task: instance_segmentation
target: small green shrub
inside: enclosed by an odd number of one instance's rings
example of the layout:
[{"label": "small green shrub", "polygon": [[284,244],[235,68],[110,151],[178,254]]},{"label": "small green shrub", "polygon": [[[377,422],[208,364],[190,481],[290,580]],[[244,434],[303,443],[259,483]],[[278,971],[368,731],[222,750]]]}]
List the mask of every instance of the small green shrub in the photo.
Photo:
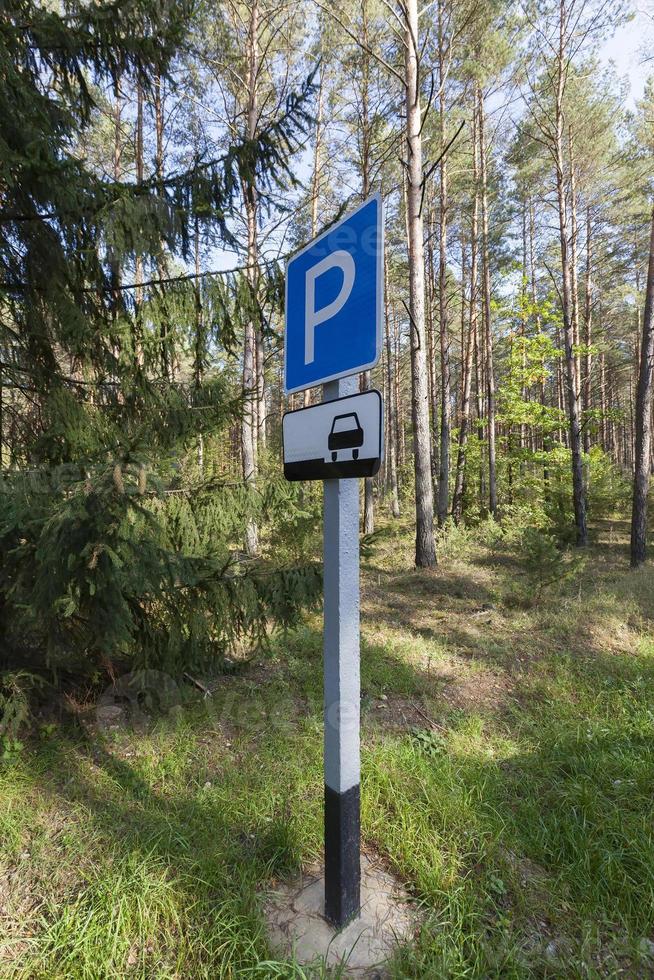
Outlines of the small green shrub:
[{"label": "small green shrub", "polygon": [[630,504],[631,484],[608,456],[598,447],[593,447],[590,452],[588,459],[589,468],[588,503],[589,512],[594,519],[606,518],[617,512],[625,512]]},{"label": "small green shrub", "polygon": [[446,743],[445,736],[440,732],[430,729],[424,729],[414,728],[412,735],[413,742],[416,749],[431,758],[436,758],[442,756],[446,751]]},{"label": "small green shrub", "polygon": [[523,536],[527,528],[538,528],[546,531],[550,525],[546,512],[539,501],[535,500],[530,502],[520,501],[501,506],[501,521],[505,544],[510,545],[520,545]]},{"label": "small green shrub", "polygon": [[438,553],[439,557],[464,559],[469,556],[474,545],[478,539],[478,528],[472,527],[466,523],[457,524],[450,517],[439,530],[438,543]]},{"label": "small green shrub", "polygon": [[322,519],[323,501],[322,486],[319,482],[290,483],[280,479],[279,471],[264,477],[268,488],[268,496],[271,497],[271,487],[275,487],[274,499],[268,499],[268,519],[266,534],[277,563],[302,563],[310,559],[320,561],[322,557],[322,539],[323,523]]},{"label": "small green shrub", "polygon": [[0,679],[0,759],[7,760],[13,758],[22,750],[23,745],[19,737],[31,717],[29,696],[34,687],[42,685],[41,679],[33,674],[24,671],[6,672]]},{"label": "small green shrub", "polygon": [[50,481],[33,482],[20,474],[0,481],[0,603],[4,644],[9,651],[27,649],[53,672],[69,671],[83,676],[115,666],[135,668],[157,667],[177,676],[185,670],[219,665],[226,653],[243,641],[255,648],[266,644],[271,626],[286,627],[297,621],[301,611],[317,601],[321,586],[320,566],[304,557],[296,564],[281,562],[272,550],[258,561],[246,559],[241,550],[242,529],[249,519],[268,521],[288,507],[287,490],[280,480],[261,491],[239,484],[156,487],[144,494],[140,465],[111,462],[84,475],[72,466],[54,475]]},{"label": "small green shrub", "polygon": [[503,525],[489,515],[479,523],[475,529],[475,539],[484,546],[492,550],[495,549],[505,541],[506,531]]},{"label": "small green shrub", "polygon": [[539,603],[548,591],[558,588],[579,572],[585,558],[579,553],[562,548],[556,535],[537,527],[527,527],[523,532],[520,545],[520,550],[524,573],[524,579],[515,584],[511,592],[505,599],[508,605],[528,607]]}]

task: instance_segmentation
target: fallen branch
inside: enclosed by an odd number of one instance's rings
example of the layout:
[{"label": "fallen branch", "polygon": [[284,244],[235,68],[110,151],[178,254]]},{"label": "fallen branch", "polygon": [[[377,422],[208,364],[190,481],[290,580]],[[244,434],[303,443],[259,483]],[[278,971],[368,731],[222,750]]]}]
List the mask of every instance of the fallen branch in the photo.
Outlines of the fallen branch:
[{"label": "fallen branch", "polygon": [[441,732],[445,735],[449,734],[448,729],[433,720],[414,702],[410,702],[412,706],[416,711],[427,723],[430,727]]},{"label": "fallen branch", "polygon": [[203,683],[196,679],[186,672],[182,675],[201,691],[203,692],[205,698],[211,697],[212,693]]}]

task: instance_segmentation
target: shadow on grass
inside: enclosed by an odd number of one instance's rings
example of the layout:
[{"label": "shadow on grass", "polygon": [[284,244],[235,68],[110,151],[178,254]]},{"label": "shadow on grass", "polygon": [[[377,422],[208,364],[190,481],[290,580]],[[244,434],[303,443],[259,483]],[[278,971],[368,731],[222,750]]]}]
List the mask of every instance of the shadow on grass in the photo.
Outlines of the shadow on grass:
[{"label": "shadow on grass", "polygon": [[434,570],[414,569],[399,571],[389,571],[373,564],[366,564],[365,569],[369,574],[370,589],[375,589],[374,577],[378,576],[383,582],[377,583],[400,593],[407,604],[411,604],[415,598],[439,598],[488,600],[493,594],[488,588],[472,575],[439,567]]},{"label": "shadow on grass", "polygon": [[[414,951],[404,956],[401,976],[447,975],[465,967],[469,976],[524,976],[554,967],[564,971],[582,956],[597,965],[650,933],[654,908],[654,846],[651,835],[651,801],[654,790],[654,745],[645,707],[635,708],[634,693],[654,690],[654,675],[625,664],[617,677],[614,658],[595,663],[596,682],[615,702],[612,718],[608,698],[582,726],[574,699],[522,716],[520,749],[488,756],[482,742],[472,742],[454,728],[451,740],[434,757],[409,735],[401,735],[367,751],[364,760],[364,832],[392,862],[424,904],[429,919]],[[318,766],[290,766],[291,754],[307,751],[302,742],[320,736],[296,731],[280,757],[280,745],[267,745],[256,764],[234,761],[211,789],[203,789],[194,771],[171,791],[155,788],[134,764],[117,757],[96,739],[74,735],[51,744],[46,755],[50,793],[82,807],[106,848],[100,856],[161,860],[174,883],[177,904],[183,911],[178,927],[189,950],[181,972],[188,977],[250,969],[267,954],[256,890],[276,876],[296,872],[319,835],[322,785]],[[401,687],[412,681],[403,664]],[[425,681],[421,673],[413,681],[417,689]]]},{"label": "shadow on grass", "polygon": [[[92,950],[81,951],[78,959],[67,949],[46,951],[38,966],[50,976],[127,975],[131,944],[122,951],[112,937],[115,919],[136,919],[135,911],[120,893],[114,894],[115,909],[97,909],[96,887],[104,873],[122,879],[121,868],[143,867],[145,871],[136,891],[129,896],[139,910],[156,901],[148,892],[147,869],[161,869],[173,888],[172,907],[160,911],[156,934],[148,938],[152,949],[145,976],[168,976],[173,964],[181,977],[231,976],[233,970],[252,969],[269,955],[260,910],[259,888],[277,877],[298,872],[318,813],[318,798],[303,807],[303,832],[298,834],[298,813],[293,794],[304,794],[304,782],[277,770],[277,779],[258,779],[255,771],[245,775],[237,763],[224,782],[219,775],[212,786],[200,784],[198,770],[176,780],[176,787],[168,791],[158,788],[133,765],[111,753],[100,740],[71,732],[67,738],[52,740],[41,760],[48,772],[41,787],[56,805],[58,799],[81,810],[86,836],[99,845],[98,853],[84,854],[84,863],[93,862],[92,873],[71,904],[65,896],[59,909],[51,905],[45,919],[55,925],[58,914],[73,919],[76,901],[88,890],[88,899],[78,910],[81,921],[89,917],[103,918],[107,946],[115,961],[94,964]],[[59,973],[65,955],[73,956],[69,967]]]},{"label": "shadow on grass", "polygon": [[[382,638],[362,644],[363,687],[433,705],[451,726],[446,738],[416,739],[412,731],[393,731],[381,740],[364,738],[363,841],[375,843],[424,904],[428,920],[415,949],[403,956],[399,976],[532,976],[647,972],[633,950],[654,929],[654,846],[651,833],[654,786],[654,662],[647,658],[607,655],[584,632],[582,605],[574,654],[565,656],[559,641],[546,653],[531,632],[505,633],[492,622],[465,621],[481,606],[496,604],[496,593],[473,576],[441,569],[432,574],[371,569],[376,614],[366,620],[366,631],[405,629],[411,636],[388,643]],[[230,749],[223,731],[209,733],[207,719],[188,719],[174,737],[179,758],[170,774],[163,756],[161,771],[118,757],[102,739],[72,732],[36,752],[49,796],[81,807],[103,850],[97,858],[157,860],[174,883],[176,907],[167,936],[159,938],[180,976],[250,976],[267,952],[256,890],[275,877],[290,874],[319,852],[322,815],[320,633],[307,629],[287,638],[277,680],[269,679],[273,701],[288,689],[288,705],[297,705],[284,732],[265,732]],[[422,658],[408,659],[402,645],[417,637],[443,644],[444,650],[508,678],[508,690],[448,717],[454,673],[430,672]],[[219,756],[209,781],[205,764],[183,746],[209,734],[216,739],[209,749]],[[455,625],[430,620],[441,602],[458,614]],[[265,694],[244,684],[237,695],[250,703]],[[541,663],[518,664],[518,655],[537,652]]]}]

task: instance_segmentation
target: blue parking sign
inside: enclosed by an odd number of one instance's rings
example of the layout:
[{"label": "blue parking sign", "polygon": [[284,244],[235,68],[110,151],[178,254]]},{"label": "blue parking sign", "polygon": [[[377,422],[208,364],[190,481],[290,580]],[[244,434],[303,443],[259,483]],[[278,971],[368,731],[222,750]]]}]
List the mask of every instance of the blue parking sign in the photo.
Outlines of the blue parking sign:
[{"label": "blue parking sign", "polygon": [[291,258],[286,269],[286,309],[284,389],[287,394],[370,369],[378,362],[381,350],[383,303],[383,258],[384,254],[382,200],[380,194],[375,194]]}]

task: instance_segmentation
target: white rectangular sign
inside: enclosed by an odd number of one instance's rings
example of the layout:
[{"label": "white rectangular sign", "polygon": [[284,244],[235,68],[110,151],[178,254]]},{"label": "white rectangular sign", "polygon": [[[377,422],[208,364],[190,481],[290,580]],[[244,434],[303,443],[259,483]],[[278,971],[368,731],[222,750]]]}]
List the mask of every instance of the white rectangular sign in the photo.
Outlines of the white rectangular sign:
[{"label": "white rectangular sign", "polygon": [[283,418],[283,440],[284,472],[286,479],[293,481],[370,477],[376,474],[381,464],[383,445],[383,420],[382,397],[376,389],[367,391],[286,413]]}]

